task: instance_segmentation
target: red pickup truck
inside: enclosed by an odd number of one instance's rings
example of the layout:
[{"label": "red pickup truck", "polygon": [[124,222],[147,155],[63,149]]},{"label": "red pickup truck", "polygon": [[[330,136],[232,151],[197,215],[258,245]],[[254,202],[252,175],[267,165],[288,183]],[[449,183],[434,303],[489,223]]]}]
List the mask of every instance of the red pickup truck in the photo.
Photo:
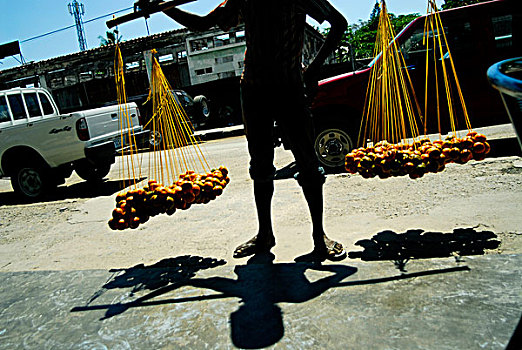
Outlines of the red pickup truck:
[{"label": "red pickup truck", "polygon": [[[501,60],[522,55],[522,18],[520,0],[496,0],[443,11],[440,14],[465,100],[472,126],[477,127],[508,123],[509,119],[498,92],[489,85],[486,73],[489,66]],[[318,93],[312,107],[316,132],[315,143],[316,154],[324,167],[335,168],[343,165],[344,157],[352,148],[357,146],[367,87],[373,60],[368,66],[360,70],[325,79],[320,82]],[[426,73],[425,68],[426,50],[422,43],[424,32],[425,15],[410,22],[396,37],[406,61],[404,69],[408,69],[419,101],[423,106]],[[428,133],[438,133],[438,128],[435,121],[428,124]],[[450,131],[448,118],[448,125],[442,125],[443,133]],[[463,122],[460,127],[466,128]]]}]

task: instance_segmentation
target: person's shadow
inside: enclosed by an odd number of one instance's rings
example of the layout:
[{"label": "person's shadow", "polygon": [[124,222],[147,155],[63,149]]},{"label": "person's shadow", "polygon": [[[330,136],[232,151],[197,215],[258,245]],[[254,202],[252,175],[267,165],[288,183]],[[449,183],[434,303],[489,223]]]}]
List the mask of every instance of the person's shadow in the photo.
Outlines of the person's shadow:
[{"label": "person's shadow", "polygon": [[[238,279],[220,277],[196,278],[195,272],[221,265],[225,261],[208,258],[192,257],[182,257],[167,259],[154,265],[154,269],[140,265],[123,271],[123,274],[108,281],[88,302],[87,306],[73,308],[71,312],[106,309],[104,319],[118,315],[132,307],[136,307],[235,297],[240,298],[242,305],[230,315],[231,331],[231,338],[234,345],[240,348],[263,348],[277,343],[284,336],[283,313],[277,304],[281,302],[294,303],[301,303],[314,299],[330,288],[338,286],[341,281],[356,272],[356,268],[343,265],[322,265],[314,263],[273,263],[275,257],[271,252],[253,256],[245,265],[236,266],[234,271]],[[132,288],[131,294],[141,290],[150,290],[152,291],[130,302],[105,305],[88,305],[107,290],[114,288],[128,288]],[[183,286],[210,289],[222,294],[174,299],[150,300]],[[329,272],[329,275],[312,282],[304,274],[308,270]],[[184,266],[188,261],[190,266]]]},{"label": "person's shadow", "polygon": [[[324,265],[309,263],[283,263],[273,264],[274,256],[271,252],[254,256],[244,265],[236,266],[234,271],[238,277],[237,280],[219,277],[215,277],[204,279],[190,279],[189,284],[196,287],[211,289],[222,293],[226,296],[233,296],[241,299],[242,305],[230,315],[231,327],[231,337],[234,345],[240,348],[263,348],[274,344],[280,340],[284,334],[283,318],[281,310],[277,304],[281,302],[294,303],[302,303],[314,299],[330,288],[338,285],[342,280],[356,272],[356,268],[343,265]],[[334,273],[333,274],[310,283],[304,272],[309,269]]]}]

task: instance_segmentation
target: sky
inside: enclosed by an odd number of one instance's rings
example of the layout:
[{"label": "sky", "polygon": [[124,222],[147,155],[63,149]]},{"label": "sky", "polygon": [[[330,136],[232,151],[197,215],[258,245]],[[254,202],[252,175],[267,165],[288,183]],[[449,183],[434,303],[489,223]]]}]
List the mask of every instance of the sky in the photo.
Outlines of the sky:
[{"label": "sky", "polygon": [[[0,0],[0,44],[19,40],[22,54],[26,62],[37,61],[78,52],[79,46],[73,16],[69,14],[68,5],[72,0]],[[105,36],[107,29],[105,23],[111,16],[106,17],[96,20],[91,20],[96,18],[132,7],[135,0],[76,0],[83,3],[85,12],[83,18],[87,44],[88,49],[100,46],[100,36]],[[330,0],[330,3],[346,17],[349,23],[355,23],[361,20],[367,20],[375,4],[375,0]],[[422,14],[426,12],[427,0],[387,0],[388,11],[397,15],[417,12]],[[148,20],[149,33],[153,34],[181,28],[181,26],[162,13],[158,13],[151,16]],[[120,25],[119,30],[123,40],[127,40],[148,35],[144,18]],[[207,13],[224,0],[198,0],[194,2],[183,5],[179,8],[202,15]],[[0,58],[0,70],[18,66],[21,64],[13,57]],[[44,37],[34,38],[40,35],[64,28],[69,26],[73,27]],[[439,7],[444,0],[437,0]],[[119,12],[116,16],[132,11]],[[310,21],[310,24],[317,26],[316,22]]]}]

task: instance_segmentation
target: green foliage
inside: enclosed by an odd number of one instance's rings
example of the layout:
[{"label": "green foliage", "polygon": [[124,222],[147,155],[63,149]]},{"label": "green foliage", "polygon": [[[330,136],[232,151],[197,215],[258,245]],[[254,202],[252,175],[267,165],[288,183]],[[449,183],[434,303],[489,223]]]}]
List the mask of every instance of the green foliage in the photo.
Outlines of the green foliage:
[{"label": "green foliage", "polygon": [[489,0],[445,0],[445,3],[440,8],[444,10],[463,6],[468,5],[474,4],[487,1],[491,1]]},{"label": "green foliage", "polygon": [[100,39],[100,46],[103,46],[115,44],[121,42],[122,37],[123,36],[119,35],[119,31],[115,29],[114,31],[107,31],[106,33],[106,37],[101,36],[101,35],[97,37]]},{"label": "green foliage", "polygon": [[[350,25],[345,33],[341,42],[341,47],[350,47],[350,44],[354,52],[355,59],[372,57],[376,38],[379,18],[379,8],[377,3],[370,16],[369,20],[365,21],[360,20],[358,23]],[[419,14],[415,13],[397,16],[389,12],[390,20],[396,33],[399,33],[406,25],[419,16]]]},{"label": "green foliage", "polygon": [[[341,41],[340,46],[336,53],[337,57],[340,61],[349,61],[349,48],[351,47],[353,51],[353,57],[357,59],[373,57],[373,52],[376,40],[380,9],[377,2],[372,10],[368,20],[360,20],[356,24],[349,25]],[[397,16],[389,12],[390,20],[397,34],[409,23],[421,14],[415,13]],[[491,0],[445,0],[445,2],[440,9],[448,9],[487,1]]]}]

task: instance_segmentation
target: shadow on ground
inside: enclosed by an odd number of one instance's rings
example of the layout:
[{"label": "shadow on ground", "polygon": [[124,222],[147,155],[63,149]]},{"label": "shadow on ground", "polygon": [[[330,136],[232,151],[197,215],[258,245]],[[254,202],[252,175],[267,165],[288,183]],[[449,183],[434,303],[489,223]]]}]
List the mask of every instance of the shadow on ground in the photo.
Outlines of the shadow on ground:
[{"label": "shadow on ground", "polygon": [[[191,256],[182,256],[163,260],[151,266],[138,265],[128,269],[111,270],[114,274],[105,285],[90,298],[86,305],[73,308],[71,312],[106,310],[102,320],[119,315],[132,308],[232,298],[239,298],[241,303],[237,310],[230,314],[230,333],[232,342],[236,347],[249,349],[262,348],[276,344],[284,335],[283,313],[278,303],[303,303],[316,298],[331,288],[346,287],[381,283],[417,277],[469,270],[467,266],[433,270],[366,280],[352,280],[343,282],[344,279],[356,273],[358,268],[340,264],[334,265],[322,265],[318,263],[273,263],[275,257],[271,252],[252,256],[246,265],[239,265],[234,268],[237,279],[220,277],[197,278],[196,273],[201,270],[210,269],[225,264],[224,260]],[[132,300],[110,304],[92,305],[95,300],[110,289],[120,289]],[[165,299],[164,295],[184,286],[191,286],[197,288],[210,290],[218,293],[186,297],[177,297]],[[327,276],[311,282],[304,274],[308,270],[329,272]],[[145,292],[145,295],[133,298],[136,292]],[[123,296],[112,300],[123,300]]]},{"label": "shadow on ground", "polygon": [[442,258],[454,256],[459,261],[461,256],[470,255],[484,255],[486,249],[495,249],[499,247],[501,241],[494,239],[498,237],[492,231],[483,231],[479,232],[472,228],[459,228],[450,233],[434,232],[428,232],[418,229],[409,230],[403,233],[397,233],[387,230],[378,233],[371,238],[358,241],[355,244],[364,248],[364,251],[351,252],[347,255],[353,259],[359,258],[365,261],[376,261],[389,260],[394,262],[398,269],[405,271],[405,267],[407,262],[412,259]]},{"label": "shadow on ground", "polygon": [[[283,313],[277,304],[281,302],[302,303],[317,297],[330,288],[336,286],[345,278],[355,273],[357,268],[341,265],[324,265],[309,263],[273,263],[275,256],[271,253],[254,255],[245,265],[237,265],[234,270],[238,279],[233,279],[221,277],[195,278],[196,272],[225,264],[224,260],[191,256],[182,256],[163,260],[151,266],[138,265],[128,269],[110,270],[117,274],[89,299],[86,306],[72,308],[72,312],[106,309],[106,312],[102,320],[121,314],[130,308],[236,297],[242,301],[241,306],[230,315],[231,337],[234,345],[240,348],[262,348],[274,344],[284,336]],[[149,293],[129,302],[104,305],[89,305],[108,290],[116,288],[131,289],[130,296],[139,291],[150,291]],[[177,289],[183,286],[189,286],[216,291],[220,293],[186,298],[150,300],[159,296]],[[304,272],[309,269],[333,273],[312,283],[308,280]]]},{"label": "shadow on ground", "polygon": [[[296,162],[291,162],[285,166],[280,168],[276,170],[274,177],[275,180],[279,180],[288,179],[294,178],[295,176],[298,172],[298,170]],[[346,170],[342,167],[337,167],[335,168],[327,168],[323,169],[325,172],[325,174],[335,174],[346,173]]]},{"label": "shadow on ground", "polygon": [[[100,196],[106,196],[111,195],[129,186],[133,183],[131,180],[106,180],[108,181],[91,182],[83,181],[69,186],[63,185],[58,187],[48,194],[41,198],[32,199],[28,199],[16,194],[15,192],[0,192],[0,205],[11,205],[49,202],[67,199],[80,198],[92,198]],[[135,181],[140,182],[146,178],[142,178]]]}]

